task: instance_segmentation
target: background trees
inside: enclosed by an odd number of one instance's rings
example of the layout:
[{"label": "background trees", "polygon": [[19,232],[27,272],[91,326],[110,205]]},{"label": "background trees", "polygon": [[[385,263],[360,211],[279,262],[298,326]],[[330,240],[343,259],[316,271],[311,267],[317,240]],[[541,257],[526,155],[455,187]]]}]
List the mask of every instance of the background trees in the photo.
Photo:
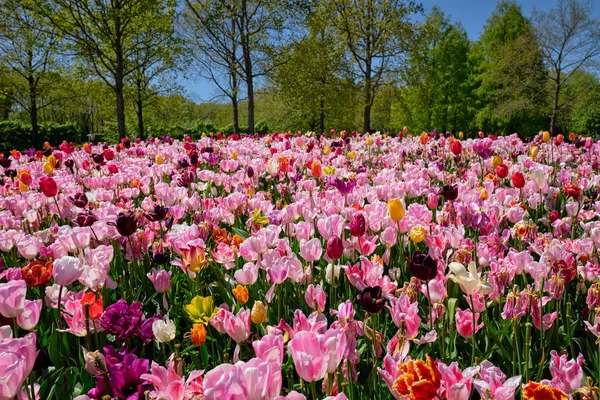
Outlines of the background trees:
[{"label": "background trees", "polygon": [[[199,136],[219,129],[227,133],[299,130],[327,131],[331,129],[397,131],[407,125],[413,132],[437,130],[450,131],[534,134],[548,125],[554,132],[573,130],[595,133],[599,131],[599,100],[600,25],[597,11],[587,0],[557,0],[555,10],[529,13],[512,0],[501,0],[478,38],[469,38],[460,22],[453,23],[441,8],[426,9],[411,0],[315,0],[311,1],[233,0],[0,0],[3,18],[0,22],[0,119],[28,124],[21,131],[31,136],[19,143],[38,146],[45,140],[48,123],[68,124],[83,141],[90,132],[105,141],[128,136],[144,137],[169,134]],[[199,103],[185,93],[180,77],[212,79],[216,92],[200,94],[209,101]],[[8,127],[0,143],[11,142],[12,132]]]}]

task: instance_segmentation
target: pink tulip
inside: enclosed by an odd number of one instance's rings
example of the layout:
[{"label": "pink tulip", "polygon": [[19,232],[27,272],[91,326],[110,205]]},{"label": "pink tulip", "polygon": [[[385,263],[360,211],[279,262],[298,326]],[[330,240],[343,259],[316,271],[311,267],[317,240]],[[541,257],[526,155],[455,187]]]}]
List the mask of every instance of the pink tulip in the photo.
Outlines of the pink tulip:
[{"label": "pink tulip", "polygon": [[226,333],[238,344],[243,342],[250,336],[251,330],[251,311],[243,308],[238,311],[237,315],[234,314],[222,308],[218,312],[216,316],[212,318],[210,322],[213,327],[222,333]]},{"label": "pink tulip", "polygon": [[36,300],[32,301],[28,300],[25,300],[25,306],[23,311],[17,318],[17,323],[22,329],[30,331],[34,329],[37,325],[39,321],[40,316],[42,307],[42,300]]},{"label": "pink tulip", "polygon": [[282,386],[282,378],[280,364],[265,362],[257,357],[247,362],[240,361],[235,364],[222,364],[207,373],[204,379],[204,396],[205,400],[273,400],[278,397]]},{"label": "pink tulip", "polygon": [[321,244],[319,239],[314,238],[309,241],[300,243],[300,255],[308,262],[312,262],[317,260],[321,258],[322,253],[322,249]]},{"label": "pink tulip", "polygon": [[303,395],[295,391],[291,391],[287,396],[279,396],[274,399],[276,400],[306,400],[306,397]]},{"label": "pink tulip", "polygon": [[247,285],[248,286],[253,284],[257,281],[258,277],[258,267],[254,264],[249,262],[244,264],[241,270],[235,271],[234,276],[235,280],[239,283],[243,285]]},{"label": "pink tulip", "polygon": [[308,382],[318,381],[324,378],[327,371],[327,356],[325,346],[319,339],[316,333],[307,331],[303,331],[297,333],[289,343],[288,347],[293,359],[296,371],[301,378]]},{"label": "pink tulip", "polygon": [[0,380],[3,384],[0,384],[0,399],[13,399],[20,390],[23,383],[28,376],[25,372],[26,362],[23,358],[14,353],[0,353]]},{"label": "pink tulip", "polygon": [[[458,308],[457,308],[455,316],[456,324],[456,328],[458,333],[465,338],[470,338],[474,334],[473,329],[473,315],[471,310],[466,310],[464,311]],[[475,332],[479,331],[483,327],[483,323],[476,326]],[[475,313],[475,324],[479,319],[480,313]]]},{"label": "pink tulip", "polygon": [[6,283],[0,283],[0,314],[7,318],[14,318],[20,315],[23,311],[25,307],[25,303],[27,288],[26,282],[23,280],[13,280]]},{"label": "pink tulip", "polygon": [[441,362],[438,362],[438,367],[442,375],[443,386],[445,389],[446,398],[449,400],[456,400],[467,399],[470,395],[472,387],[473,378],[479,371],[479,367],[470,367],[461,372],[456,362],[454,362],[448,366]]},{"label": "pink tulip", "polygon": [[521,381],[521,376],[517,376],[506,379],[506,376],[496,367],[490,361],[483,361],[479,368],[479,379],[474,379],[473,384],[479,393],[482,399],[488,400],[495,399],[503,399],[510,400],[514,399],[514,394]]},{"label": "pink tulip", "polygon": [[[7,339],[0,342],[0,382],[4,382],[4,377],[10,376],[11,383],[16,378],[22,379],[21,382],[27,378],[33,369],[38,352],[36,349],[36,337],[34,333],[30,333],[21,338]],[[17,359],[12,358],[12,355],[16,355]],[[20,390],[20,384],[15,388]],[[2,385],[0,385],[0,394],[2,389]]]},{"label": "pink tulip", "polygon": [[147,274],[147,276],[152,282],[157,293],[167,293],[170,289],[170,284],[171,280],[172,272],[161,269],[162,270],[157,270],[154,268],[152,268],[152,272]]},{"label": "pink tulip", "polygon": [[54,279],[56,283],[62,286],[67,286],[74,282],[78,280],[81,275],[83,271],[83,267],[81,264],[79,259],[71,256],[66,256],[58,259],[54,261],[53,269],[52,271]]},{"label": "pink tulip", "polygon": [[326,295],[323,289],[320,285],[315,286],[312,284],[310,284],[305,292],[305,300],[309,307],[314,310],[319,312],[323,312],[325,308],[326,299]]},{"label": "pink tulip", "polygon": [[542,382],[565,391],[567,394],[571,394],[580,388],[582,384],[583,374],[582,367],[584,359],[582,353],[575,359],[568,360],[567,355],[558,355],[556,351],[553,349],[550,353],[550,372],[552,377],[552,381],[542,381]]},{"label": "pink tulip", "polygon": [[273,362],[281,364],[283,363],[284,351],[284,339],[282,335],[273,335],[269,334],[262,337],[260,340],[256,340],[252,342],[252,346],[255,352],[257,358],[259,358],[266,362]]}]

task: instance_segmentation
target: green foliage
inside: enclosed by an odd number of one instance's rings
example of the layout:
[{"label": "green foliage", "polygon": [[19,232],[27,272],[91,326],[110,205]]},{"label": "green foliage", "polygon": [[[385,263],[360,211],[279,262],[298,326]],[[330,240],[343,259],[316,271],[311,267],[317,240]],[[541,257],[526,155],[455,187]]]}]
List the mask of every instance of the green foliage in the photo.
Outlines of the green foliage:
[{"label": "green foliage", "polygon": [[[6,121],[0,121],[0,150],[5,152],[15,148],[18,149],[26,149],[33,146],[32,139],[32,129],[31,125],[19,121],[10,120]],[[87,132],[77,125],[72,123],[64,124],[49,122],[40,125],[40,140],[42,143],[46,141],[54,145],[59,145],[64,140],[68,142],[82,143],[87,140]]]}]

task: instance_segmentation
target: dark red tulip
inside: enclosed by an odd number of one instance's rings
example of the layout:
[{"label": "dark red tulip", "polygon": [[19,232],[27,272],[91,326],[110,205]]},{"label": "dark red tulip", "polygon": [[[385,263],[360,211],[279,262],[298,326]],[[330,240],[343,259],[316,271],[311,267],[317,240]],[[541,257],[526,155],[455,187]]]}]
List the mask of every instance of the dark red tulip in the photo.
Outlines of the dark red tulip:
[{"label": "dark red tulip", "polygon": [[116,227],[118,232],[123,236],[129,236],[133,234],[137,229],[137,221],[133,213],[129,212],[127,213],[119,213],[119,214],[115,222],[110,224]]},{"label": "dark red tulip", "polygon": [[364,215],[361,213],[355,213],[350,223],[350,231],[351,235],[357,237],[361,237],[365,234],[366,228],[366,221]]},{"label": "dark red tulip", "polygon": [[82,227],[87,226],[85,227],[92,226],[97,220],[97,219],[90,210],[86,212],[82,212],[78,214],[76,219],[75,220],[78,226]]},{"label": "dark red tulip", "polygon": [[458,195],[458,189],[457,185],[444,185],[442,188],[441,193],[445,200],[448,201],[454,201],[457,199]]},{"label": "dark red tulip", "polygon": [[378,285],[373,287],[368,287],[363,290],[362,293],[357,296],[357,300],[361,302],[363,309],[369,313],[376,314],[382,311],[384,307],[384,300],[382,296],[382,289]]},{"label": "dark red tulip", "polygon": [[329,258],[333,260],[336,260],[342,257],[343,251],[343,244],[340,238],[336,236],[332,236],[327,242],[326,249],[326,253]]},{"label": "dark red tulip", "polygon": [[57,185],[55,180],[51,177],[42,177],[39,182],[40,188],[43,194],[47,197],[52,197],[56,196],[57,192]]},{"label": "dark red tulip", "polygon": [[83,193],[78,193],[73,196],[70,196],[69,199],[73,205],[77,206],[75,207],[83,208],[88,204],[88,200],[87,196]]},{"label": "dark red tulip", "polygon": [[156,205],[153,210],[152,212],[144,214],[149,221],[155,222],[158,221],[161,221],[165,219],[169,210],[165,207],[160,205]]},{"label": "dark red tulip", "polygon": [[420,253],[414,253],[411,259],[407,259],[407,265],[412,275],[421,280],[425,281],[429,281],[437,276],[437,263],[431,256]]},{"label": "dark red tulip", "polygon": [[554,210],[550,212],[549,218],[551,223],[552,223],[559,219],[560,215],[558,211],[556,210]]}]

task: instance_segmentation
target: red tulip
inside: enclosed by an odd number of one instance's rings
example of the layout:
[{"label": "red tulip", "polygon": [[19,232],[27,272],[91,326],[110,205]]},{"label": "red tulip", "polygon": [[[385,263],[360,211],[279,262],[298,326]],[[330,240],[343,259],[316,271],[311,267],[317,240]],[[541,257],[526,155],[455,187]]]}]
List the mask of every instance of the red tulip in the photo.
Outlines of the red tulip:
[{"label": "red tulip", "polygon": [[517,171],[512,174],[512,178],[511,178],[513,186],[516,188],[520,188],[524,187],[525,183],[525,178],[523,174],[519,171]]},{"label": "red tulip", "polygon": [[116,165],[112,164],[108,166],[108,169],[110,173],[115,174],[118,172],[118,169]]},{"label": "red tulip", "polygon": [[39,182],[40,188],[43,194],[47,197],[51,197],[56,196],[57,192],[57,185],[55,181],[52,177],[42,177]]},{"label": "red tulip", "polygon": [[558,211],[556,210],[552,210],[549,216],[549,218],[551,223],[555,222],[560,216]]},{"label": "red tulip", "polygon": [[508,167],[503,163],[502,162],[496,169],[496,173],[499,178],[503,179],[507,177],[509,172]]},{"label": "red tulip", "polygon": [[355,213],[350,223],[350,231],[351,235],[356,237],[360,237],[364,235],[366,230],[366,221],[364,215],[361,213]]},{"label": "red tulip", "polygon": [[460,141],[456,140],[452,140],[450,144],[450,148],[452,153],[457,156],[461,154],[462,150],[462,146]]}]

